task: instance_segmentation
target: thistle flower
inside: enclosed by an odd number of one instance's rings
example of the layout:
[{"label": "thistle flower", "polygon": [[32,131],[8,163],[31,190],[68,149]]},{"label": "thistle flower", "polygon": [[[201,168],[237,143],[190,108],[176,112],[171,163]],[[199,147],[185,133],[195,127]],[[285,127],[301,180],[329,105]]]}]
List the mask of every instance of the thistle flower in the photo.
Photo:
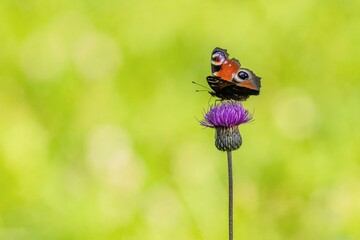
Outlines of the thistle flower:
[{"label": "thistle flower", "polygon": [[244,108],[240,102],[230,101],[219,103],[211,106],[209,110],[204,116],[204,119],[199,123],[203,126],[216,129],[215,138],[215,144],[218,149],[222,151],[232,151],[238,149],[242,143],[242,139],[238,127],[240,125],[248,122],[252,120],[252,115]]},{"label": "thistle flower", "polygon": [[232,151],[238,149],[242,143],[242,139],[238,127],[240,125],[248,122],[252,120],[252,115],[247,111],[249,110],[244,109],[241,103],[237,101],[229,101],[225,102],[221,102],[220,104],[215,104],[211,106],[208,112],[204,114],[204,119],[199,123],[203,126],[211,128],[215,128],[215,144],[218,149],[222,151],[227,151],[228,167],[229,195],[229,240],[233,240],[233,189],[232,166]]}]

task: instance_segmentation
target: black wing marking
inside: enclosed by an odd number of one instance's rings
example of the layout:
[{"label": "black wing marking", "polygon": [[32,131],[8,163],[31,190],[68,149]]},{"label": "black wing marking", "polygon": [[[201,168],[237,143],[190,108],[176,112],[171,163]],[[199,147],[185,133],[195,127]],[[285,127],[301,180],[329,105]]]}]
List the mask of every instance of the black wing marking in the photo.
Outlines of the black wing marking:
[{"label": "black wing marking", "polygon": [[216,96],[222,100],[230,100],[243,101],[247,99],[250,95],[258,95],[259,93],[258,91],[238,86],[236,83],[227,81],[222,79],[218,77],[208,76],[207,81],[213,92],[209,92],[212,96]]},{"label": "black wing marking", "polygon": [[219,77],[212,76],[208,76],[207,79],[207,81],[212,90],[215,90],[213,91],[218,92],[227,87],[235,86],[236,84],[232,82],[224,80]]}]

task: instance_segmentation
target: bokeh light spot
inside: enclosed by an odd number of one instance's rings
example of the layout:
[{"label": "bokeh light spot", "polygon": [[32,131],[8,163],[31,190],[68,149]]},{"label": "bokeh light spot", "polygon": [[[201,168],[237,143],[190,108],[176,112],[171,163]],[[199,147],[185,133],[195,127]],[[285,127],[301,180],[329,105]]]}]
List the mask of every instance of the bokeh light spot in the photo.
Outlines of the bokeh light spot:
[{"label": "bokeh light spot", "polygon": [[281,92],[275,99],[273,105],[273,119],[277,128],[281,134],[285,137],[289,139],[296,140],[301,140],[309,138],[314,134],[316,124],[318,119],[318,115],[315,104],[311,97],[306,93],[299,90],[293,89],[289,89]]},{"label": "bokeh light spot", "polygon": [[78,71],[82,74],[85,79],[90,80],[106,80],[115,76],[118,66],[119,68],[120,63],[120,52],[118,47],[114,39],[109,36],[102,35],[94,33],[84,34],[84,35],[77,43],[75,51],[74,56],[75,65]]},{"label": "bokeh light spot", "polygon": [[88,141],[88,160],[93,173],[96,176],[106,185],[121,191],[124,194],[136,194],[141,188],[143,184],[145,175],[145,169],[138,156],[136,156],[132,148],[131,143],[126,133],[121,129],[115,126],[107,125],[100,126],[92,132],[90,134]]},{"label": "bokeh light spot", "polygon": [[19,61],[21,68],[26,75],[30,80],[41,81],[51,81],[55,79],[64,71],[66,67],[67,57],[64,44],[59,37],[51,32],[34,32],[25,40],[20,49],[20,57]]}]

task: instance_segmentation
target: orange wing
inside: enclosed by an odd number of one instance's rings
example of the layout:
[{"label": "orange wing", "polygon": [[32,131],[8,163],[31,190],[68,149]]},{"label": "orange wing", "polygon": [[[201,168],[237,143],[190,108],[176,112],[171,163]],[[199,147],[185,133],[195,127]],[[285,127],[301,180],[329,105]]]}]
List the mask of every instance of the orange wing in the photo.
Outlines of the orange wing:
[{"label": "orange wing", "polygon": [[224,80],[229,81],[231,81],[236,73],[237,73],[240,67],[240,64],[238,60],[233,58],[232,59],[228,59],[224,61],[225,62],[221,65],[221,69],[213,74],[218,77],[219,77]]}]

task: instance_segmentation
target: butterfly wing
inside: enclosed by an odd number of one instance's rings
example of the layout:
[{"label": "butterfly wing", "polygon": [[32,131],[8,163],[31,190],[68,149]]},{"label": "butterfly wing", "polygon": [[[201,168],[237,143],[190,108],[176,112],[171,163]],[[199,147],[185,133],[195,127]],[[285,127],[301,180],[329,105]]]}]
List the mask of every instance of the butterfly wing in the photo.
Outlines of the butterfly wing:
[{"label": "butterfly wing", "polygon": [[207,79],[207,81],[212,90],[214,90],[214,92],[220,92],[225,88],[227,88],[232,86],[236,86],[236,84],[232,82],[221,79],[222,78],[212,76],[208,76]]},{"label": "butterfly wing", "polygon": [[243,101],[247,99],[250,95],[258,95],[260,90],[261,85],[260,80],[261,78],[257,76],[250,70],[245,68],[241,68],[241,64],[236,58],[228,59],[229,54],[228,54],[226,49],[215,48],[212,53],[211,58],[211,62],[212,76],[207,76],[207,81],[213,92],[209,92],[212,96],[216,96],[222,100],[232,100]]},{"label": "butterfly wing", "polygon": [[211,58],[211,63],[212,75],[218,77],[222,78],[220,79],[231,81],[234,76],[238,71],[240,67],[241,66],[239,61],[238,60],[234,58],[230,59],[228,58],[229,54],[228,54],[226,49],[216,48],[215,48],[212,53]]},{"label": "butterfly wing", "polygon": [[208,76],[207,81],[213,92],[209,92],[211,95],[219,98],[222,100],[230,100],[243,101],[247,99],[250,95],[258,95],[259,91],[247,88],[248,87],[239,86],[238,84],[224,80],[218,77]]},{"label": "butterfly wing", "polygon": [[213,92],[209,92],[211,95],[220,98],[221,100],[225,100],[225,99],[229,100],[233,99],[234,100],[240,100],[244,99],[239,95],[241,95],[239,91],[243,88],[237,86],[235,83],[221,79],[222,78],[211,76],[207,76],[207,81]]},{"label": "butterfly wing", "polygon": [[239,70],[234,76],[232,80],[232,82],[236,83],[237,86],[245,88],[251,90],[250,92],[254,93],[258,93],[256,94],[250,94],[253,95],[258,95],[260,90],[261,84],[261,78],[257,76],[256,75],[254,72],[249,69],[245,68],[240,68]]},{"label": "butterfly wing", "polygon": [[224,62],[226,62],[228,59],[229,54],[228,54],[226,49],[224,49],[216,47],[212,52],[211,57],[211,67],[212,75],[215,76],[217,72],[219,72]]}]

